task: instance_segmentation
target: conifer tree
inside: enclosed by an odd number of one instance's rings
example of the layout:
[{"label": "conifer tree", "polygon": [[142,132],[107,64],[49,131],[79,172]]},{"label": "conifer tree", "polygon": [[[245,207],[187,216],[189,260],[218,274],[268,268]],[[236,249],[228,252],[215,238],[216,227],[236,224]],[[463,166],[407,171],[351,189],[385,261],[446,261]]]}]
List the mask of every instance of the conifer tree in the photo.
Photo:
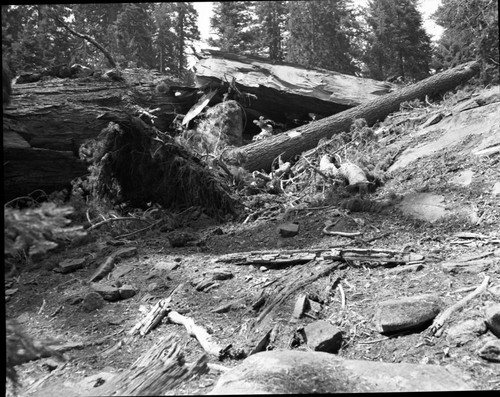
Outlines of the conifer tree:
[{"label": "conifer tree", "polygon": [[480,81],[485,84],[489,83],[498,84],[499,80],[499,53],[498,2],[494,0],[444,0],[433,15],[437,23],[445,29],[438,43],[432,65],[438,70],[449,68],[468,61],[480,59],[483,65],[480,77]]},{"label": "conifer tree", "polygon": [[222,2],[214,2],[213,15],[211,19],[211,25],[218,36],[218,39],[209,38],[209,44],[220,47],[222,51],[233,52],[247,52],[255,46],[255,31],[252,27],[252,17],[254,4],[252,2],[236,1],[226,1]]},{"label": "conifer tree", "polygon": [[367,47],[363,59],[366,66],[366,73],[369,77],[381,80],[394,78],[398,77],[404,81],[419,80],[428,76],[430,69],[430,63],[432,54],[431,49],[430,38],[424,30],[421,15],[417,9],[417,0],[371,0],[366,10],[366,20],[369,30],[367,41]]},{"label": "conifer tree", "polygon": [[289,1],[289,38],[287,44],[287,52],[286,60],[295,62],[307,67],[320,67],[344,73],[353,74],[357,71],[355,60],[356,49],[353,44],[359,28],[350,2],[346,0],[314,0],[310,1]]},{"label": "conifer tree", "polygon": [[288,16],[285,1],[255,1],[255,12],[258,18],[260,34],[255,35],[259,38],[261,47],[266,49],[270,60],[275,61],[283,60],[283,44],[285,27]]},{"label": "conifer tree", "polygon": [[154,54],[153,49],[152,36],[154,25],[150,15],[151,15],[150,3],[126,3],[117,18],[115,25],[115,32],[120,58],[120,60],[126,64],[134,64],[139,67],[154,68]]}]

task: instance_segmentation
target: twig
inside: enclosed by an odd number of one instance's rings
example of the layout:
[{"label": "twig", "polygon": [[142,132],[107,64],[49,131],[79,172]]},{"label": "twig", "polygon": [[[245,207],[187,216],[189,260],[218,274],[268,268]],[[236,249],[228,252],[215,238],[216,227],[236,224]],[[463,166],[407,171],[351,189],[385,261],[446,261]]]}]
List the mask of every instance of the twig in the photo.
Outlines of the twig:
[{"label": "twig", "polygon": [[144,228],[128,233],[122,235],[116,236],[116,239],[119,239],[133,235],[149,229],[157,225],[162,222],[162,219],[161,219],[156,222],[155,222]]},{"label": "twig", "polygon": [[97,228],[103,225],[104,224],[115,221],[130,220],[136,220],[145,222],[149,222],[147,220],[139,218],[133,217],[116,217],[114,218],[109,218],[102,221],[89,227],[87,230],[89,231]]},{"label": "twig", "polygon": [[360,344],[369,344],[381,342],[387,340],[391,338],[388,337],[384,337],[386,338],[375,339],[377,340],[372,340],[364,342],[361,341],[356,343]]},{"label": "twig", "polygon": [[442,312],[434,319],[433,323],[430,328],[430,332],[437,337],[441,336],[442,332],[442,328],[445,322],[451,315],[454,311],[464,306],[466,303],[482,293],[486,290],[490,277],[485,275],[485,278],[479,287],[462,299]]},{"label": "twig", "polygon": [[38,316],[39,315],[43,312],[43,310],[46,304],[46,300],[44,298],[41,306],[38,312]]},{"label": "twig", "polygon": [[338,291],[339,290],[341,298],[341,308],[344,309],[345,307],[346,302],[345,298],[345,294],[342,286],[340,282],[339,283],[337,286]]},{"label": "twig", "polygon": [[326,226],[322,231],[323,234],[330,235],[335,235],[345,237],[355,237],[363,234],[360,232],[349,232],[333,231],[329,231],[328,229],[331,225],[328,226]]}]

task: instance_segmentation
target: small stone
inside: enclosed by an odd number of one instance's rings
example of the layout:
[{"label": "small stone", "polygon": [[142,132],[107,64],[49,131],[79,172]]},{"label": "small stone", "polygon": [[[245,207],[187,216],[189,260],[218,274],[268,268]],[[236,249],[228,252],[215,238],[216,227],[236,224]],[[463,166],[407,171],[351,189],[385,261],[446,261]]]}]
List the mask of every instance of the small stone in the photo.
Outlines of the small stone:
[{"label": "small stone", "polygon": [[278,226],[279,234],[283,237],[293,237],[297,235],[299,231],[299,224],[295,223],[285,223]]},{"label": "small stone", "polygon": [[263,272],[267,271],[269,269],[265,266],[260,266],[259,270]]},{"label": "small stone", "polygon": [[430,325],[431,320],[435,318],[441,309],[442,303],[438,296],[426,294],[384,301],[379,304],[374,319],[375,325],[378,331],[382,333],[400,332],[406,330],[417,330],[426,325]]},{"label": "small stone", "polygon": [[5,296],[10,296],[15,294],[18,290],[18,288],[12,288],[14,289],[9,289],[5,290]]},{"label": "small stone", "polygon": [[152,292],[157,289],[159,288],[159,284],[157,282],[153,282],[151,283],[146,287],[146,291],[151,292]]},{"label": "small stone", "polygon": [[494,303],[488,305],[485,310],[486,322],[488,327],[496,337],[500,338],[500,303]]},{"label": "small stone", "polygon": [[457,346],[461,346],[466,344],[476,339],[480,335],[486,333],[487,329],[484,321],[476,319],[469,319],[454,325],[448,328],[447,333],[448,338],[452,340]]},{"label": "small stone", "polygon": [[116,266],[114,270],[112,272],[111,277],[115,279],[115,280],[125,275],[133,270],[133,267],[129,265],[119,265],[121,266]]},{"label": "small stone", "polygon": [[50,372],[51,372],[56,369],[59,365],[59,363],[55,360],[51,358],[49,358],[45,360],[46,361],[42,364],[42,368],[46,369]]},{"label": "small stone", "polygon": [[340,348],[342,341],[342,331],[338,328],[334,326],[327,321],[320,320],[307,325],[304,329],[304,332],[307,345],[312,349],[316,351],[321,351],[329,353],[337,353]]},{"label": "small stone", "polygon": [[495,339],[497,340],[492,340],[487,342],[478,352],[478,355],[484,359],[491,362],[500,363],[500,339]]},{"label": "small stone", "polygon": [[234,277],[234,275],[230,270],[226,269],[216,269],[210,272],[213,280],[225,280],[230,279]]},{"label": "small stone", "polygon": [[126,284],[124,284],[119,288],[119,292],[121,299],[127,299],[131,298],[136,295],[137,291],[136,292],[135,288],[130,285]]},{"label": "small stone", "polygon": [[83,311],[87,312],[91,312],[98,309],[102,308],[105,304],[104,299],[99,293],[95,292],[90,292],[83,298],[82,307]]},{"label": "small stone", "polygon": [[496,285],[490,288],[489,287],[489,292],[498,297],[500,297],[500,284],[498,285]]},{"label": "small stone", "polygon": [[68,259],[63,261],[59,263],[59,267],[54,269],[54,271],[57,271],[64,274],[72,272],[79,269],[83,268],[86,261],[85,258],[81,258],[77,259]]},{"label": "small stone", "polygon": [[118,289],[118,288],[107,285],[95,284],[93,286],[92,284],[92,289],[103,297],[105,300],[110,301],[116,301],[120,299],[120,293]]},{"label": "small stone", "polygon": [[493,187],[492,192],[492,194],[493,196],[500,195],[500,182],[496,182]]},{"label": "small stone", "polygon": [[160,261],[154,265],[154,269],[162,271],[170,272],[176,269],[180,266],[180,263],[178,262],[172,262]]}]

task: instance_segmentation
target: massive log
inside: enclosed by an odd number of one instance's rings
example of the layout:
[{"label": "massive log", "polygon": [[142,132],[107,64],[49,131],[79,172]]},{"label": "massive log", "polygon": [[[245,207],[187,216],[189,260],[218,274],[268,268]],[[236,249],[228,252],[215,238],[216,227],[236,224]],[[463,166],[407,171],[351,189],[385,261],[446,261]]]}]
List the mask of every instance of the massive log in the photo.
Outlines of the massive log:
[{"label": "massive log", "polygon": [[313,113],[321,117],[328,116],[377,98],[388,93],[398,87],[393,84],[339,73],[322,69],[309,69],[292,63],[271,63],[268,59],[252,56],[246,56],[211,50],[207,50],[209,57],[200,59],[195,66],[197,85],[202,86],[208,85],[215,86],[231,82],[234,77],[236,87],[239,91],[255,95],[257,99],[250,100],[244,107],[254,111],[253,117],[261,115],[282,123],[292,119],[311,120],[307,113]]},{"label": "massive log", "polygon": [[237,162],[249,171],[258,170],[269,171],[273,161],[280,155],[284,162],[299,154],[316,146],[321,138],[330,138],[334,135],[348,130],[355,119],[364,118],[370,126],[382,119],[391,113],[398,110],[402,102],[422,98],[426,95],[432,96],[452,89],[474,76],[480,69],[479,63],[475,61],[464,64],[430,77],[413,85],[405,87],[364,104],[320,120],[315,121],[264,140],[258,141],[239,148],[234,149],[226,154],[226,160]]},{"label": "massive log", "polygon": [[54,79],[31,83],[13,85],[11,102],[4,108],[3,119],[4,189],[4,201],[28,194],[34,190],[41,189],[48,193],[68,187],[71,180],[87,173],[87,167],[78,157],[78,147],[88,139],[95,138],[109,122],[96,117],[108,111],[122,111],[126,109],[130,112],[142,108],[156,114],[155,125],[164,131],[172,121],[177,113],[185,113],[196,101],[197,89],[185,87],[165,86],[161,92],[156,87],[163,76],[146,71],[129,69],[122,72],[126,81],[114,81],[101,77],[87,77],[72,79]]}]

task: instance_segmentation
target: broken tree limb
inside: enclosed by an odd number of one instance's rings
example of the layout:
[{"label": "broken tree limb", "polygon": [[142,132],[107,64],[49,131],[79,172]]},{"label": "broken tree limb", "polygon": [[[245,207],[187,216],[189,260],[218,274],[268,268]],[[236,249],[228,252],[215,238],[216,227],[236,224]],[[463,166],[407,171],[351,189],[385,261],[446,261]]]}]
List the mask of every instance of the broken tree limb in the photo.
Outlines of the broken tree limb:
[{"label": "broken tree limb", "polygon": [[490,277],[486,275],[483,281],[475,290],[453,305],[449,307],[438,315],[434,320],[430,328],[430,332],[437,337],[441,336],[444,324],[454,311],[464,306],[468,302],[485,291],[488,285]]},{"label": "broken tree limb", "polygon": [[415,263],[424,259],[423,255],[411,253],[403,253],[398,250],[374,249],[350,248],[342,250],[333,249],[297,250],[254,251],[228,254],[216,258],[214,262],[221,262],[239,265],[266,265],[301,264],[316,260],[351,261],[368,262],[374,264],[394,263],[403,264]]},{"label": "broken tree limb", "polygon": [[167,316],[170,321],[176,324],[183,325],[186,329],[189,335],[196,338],[202,347],[207,353],[220,359],[221,359],[223,355],[229,348],[222,348],[216,343],[208,332],[202,327],[196,324],[193,319],[184,316],[175,311],[170,311]]},{"label": "broken tree limb", "polygon": [[349,130],[354,120],[364,118],[369,126],[384,118],[391,113],[398,110],[402,102],[408,101],[448,91],[465,82],[476,74],[480,70],[479,62],[475,61],[463,64],[430,77],[415,84],[400,89],[373,100],[337,114],[307,124],[262,141],[257,141],[226,153],[226,161],[231,160],[238,162],[245,168],[250,171],[262,169],[266,171],[270,170],[273,160],[282,154],[283,161],[287,161],[307,150],[314,148],[321,138],[330,138],[334,135]]}]

